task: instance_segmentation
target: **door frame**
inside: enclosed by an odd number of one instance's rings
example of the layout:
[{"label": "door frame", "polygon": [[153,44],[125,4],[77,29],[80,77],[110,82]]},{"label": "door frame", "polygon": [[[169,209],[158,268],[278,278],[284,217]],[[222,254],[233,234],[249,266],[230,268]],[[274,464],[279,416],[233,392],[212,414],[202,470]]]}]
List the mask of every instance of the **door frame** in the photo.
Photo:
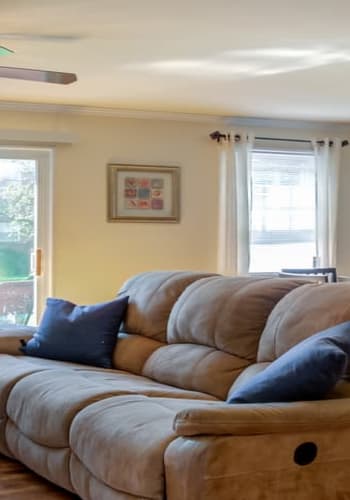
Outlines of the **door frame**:
[{"label": "door frame", "polygon": [[53,240],[53,170],[54,150],[50,148],[6,146],[0,146],[0,159],[23,159],[34,160],[36,163],[36,191],[34,211],[35,211],[34,228],[35,239],[33,248],[42,250],[43,257],[41,266],[43,271],[40,276],[34,276],[34,309],[35,313],[34,320],[37,325],[45,306],[46,298],[52,295],[53,283],[52,276]]}]

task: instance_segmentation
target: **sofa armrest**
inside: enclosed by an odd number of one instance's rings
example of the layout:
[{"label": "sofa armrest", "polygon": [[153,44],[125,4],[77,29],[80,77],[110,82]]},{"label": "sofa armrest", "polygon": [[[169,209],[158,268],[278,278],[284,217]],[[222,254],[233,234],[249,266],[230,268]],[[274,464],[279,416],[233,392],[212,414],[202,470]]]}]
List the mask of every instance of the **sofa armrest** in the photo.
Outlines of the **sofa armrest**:
[{"label": "sofa armrest", "polygon": [[14,326],[15,327],[0,328],[0,354],[18,355],[22,354],[20,350],[22,344],[21,340],[22,341],[26,342],[32,337],[36,330],[36,327]]},{"label": "sofa armrest", "polygon": [[209,405],[205,407],[186,409],[177,413],[174,422],[174,428],[177,436],[212,435],[246,435],[273,434],[311,431],[350,426],[350,398],[288,403],[242,404],[229,405],[224,403],[217,405]]}]

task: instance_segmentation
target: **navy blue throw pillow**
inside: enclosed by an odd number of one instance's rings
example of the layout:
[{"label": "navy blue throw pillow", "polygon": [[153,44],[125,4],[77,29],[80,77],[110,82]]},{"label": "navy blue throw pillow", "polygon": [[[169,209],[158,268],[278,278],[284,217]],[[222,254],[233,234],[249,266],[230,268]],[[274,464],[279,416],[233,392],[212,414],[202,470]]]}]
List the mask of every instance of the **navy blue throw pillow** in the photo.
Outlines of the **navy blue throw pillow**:
[{"label": "navy blue throw pillow", "polygon": [[284,402],[322,399],[335,385],[344,374],[347,367],[350,354],[350,321],[335,326],[313,335],[296,345],[277,359],[261,372],[253,377],[230,395],[227,403],[255,403]]},{"label": "navy blue throw pillow", "polygon": [[116,343],[118,331],[127,307],[128,297],[88,306],[80,306],[65,300],[53,298],[48,298],[43,316],[37,331],[31,339],[21,349],[26,355],[85,364],[106,368],[112,368],[112,354]]}]

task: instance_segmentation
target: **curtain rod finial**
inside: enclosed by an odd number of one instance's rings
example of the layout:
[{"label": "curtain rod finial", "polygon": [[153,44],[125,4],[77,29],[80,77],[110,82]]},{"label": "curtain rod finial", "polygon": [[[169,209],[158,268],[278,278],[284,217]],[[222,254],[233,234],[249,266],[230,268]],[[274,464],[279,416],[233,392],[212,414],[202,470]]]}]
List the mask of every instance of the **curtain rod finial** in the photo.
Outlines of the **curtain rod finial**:
[{"label": "curtain rod finial", "polygon": [[209,134],[209,135],[212,140],[217,140],[215,141],[219,142],[221,137],[222,137],[222,134],[217,130],[213,132]]},{"label": "curtain rod finial", "polygon": [[221,139],[225,140],[228,139],[228,140],[230,139],[230,135],[228,134],[229,135],[224,134],[217,130],[213,132],[209,134],[209,135],[212,140],[216,140],[218,143],[222,140]]}]

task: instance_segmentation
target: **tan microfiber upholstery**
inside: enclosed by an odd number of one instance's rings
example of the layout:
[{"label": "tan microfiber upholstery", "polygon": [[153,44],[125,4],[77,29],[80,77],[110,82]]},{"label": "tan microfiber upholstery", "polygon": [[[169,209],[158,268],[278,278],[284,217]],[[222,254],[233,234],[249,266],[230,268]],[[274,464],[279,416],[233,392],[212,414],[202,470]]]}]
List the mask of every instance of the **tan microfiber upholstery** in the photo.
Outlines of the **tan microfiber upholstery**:
[{"label": "tan microfiber upholstery", "polygon": [[267,279],[248,277],[232,277],[216,276],[195,282],[184,291],[172,310],[169,320],[167,339],[169,343],[190,343],[206,345],[250,361],[255,361],[259,338],[269,314],[278,301],[287,293],[292,290],[300,284],[297,280]]},{"label": "tan microfiber upholstery", "polygon": [[275,360],[294,345],[315,333],[350,319],[350,283],[335,283],[331,284],[307,285],[293,291],[282,299],[273,310],[268,320],[260,341],[257,357],[258,362],[266,362]]},{"label": "tan microfiber upholstery", "polygon": [[220,399],[225,399],[233,381],[246,366],[255,361],[259,339],[271,310],[283,296],[306,281],[294,279],[287,280],[278,278],[234,277],[212,276],[195,281],[185,289],[173,307],[168,321],[167,338],[169,344],[154,351],[145,364],[142,374],[161,382],[191,390],[209,393]]},{"label": "tan microfiber upholstery", "polygon": [[[11,451],[14,457],[26,465],[38,474],[66,489],[73,491],[73,489],[70,478],[69,462],[71,453],[69,447],[55,448],[51,448],[37,443],[23,434],[10,419],[6,426],[6,440]],[[56,416],[56,421],[60,420]]]},{"label": "tan microfiber upholstery", "polygon": [[94,500],[92,499],[101,500],[150,500],[142,496],[135,496],[112,488],[108,486],[103,482],[95,478],[85,466],[81,462],[73,452],[71,456],[70,466],[72,481],[74,485],[75,491],[79,492],[79,496],[84,499]]},{"label": "tan microfiber upholstery", "polygon": [[[159,500],[164,500],[164,452],[171,441],[176,438],[173,428],[173,421],[177,412],[194,404],[200,406],[204,403],[207,407],[211,403],[197,402],[186,400],[175,400],[163,398],[147,398],[140,396],[122,396],[105,400],[88,406],[77,415],[72,424],[70,445],[74,455],[84,467],[88,471],[100,482],[115,490],[124,492],[137,497]],[[78,475],[77,482],[73,474],[72,480],[78,494],[82,494]]]},{"label": "tan microfiber upholstery", "polygon": [[129,371],[136,374],[141,374],[145,363],[153,352],[164,345],[164,343],[140,335],[132,334],[119,333],[116,347],[113,354],[113,366],[119,369]]},{"label": "tan microfiber upholstery", "polygon": [[209,434],[216,435],[224,435],[228,434],[237,435],[273,434],[280,433],[325,430],[335,422],[338,428],[350,427],[350,406],[347,399],[335,399],[331,401],[314,401],[287,403],[245,404],[228,405],[224,403],[208,404],[203,404],[199,407],[187,408],[176,415],[174,426],[177,434],[181,436],[189,436]]},{"label": "tan microfiber upholstery", "polygon": [[28,374],[16,383],[8,397],[7,406],[7,415],[24,435],[41,445],[49,447],[63,447],[68,446],[69,429],[73,418],[84,407],[96,401],[117,395],[126,394],[145,394],[149,396],[174,397],[192,399],[209,399],[207,395],[185,391],[163,385],[141,377],[124,373],[107,374],[89,371],[79,372],[52,369],[47,371]]},{"label": "tan microfiber upholstery", "polygon": [[147,401],[147,397],[141,395],[173,398],[175,408],[172,414],[173,419],[177,410],[195,403],[196,399],[211,399],[207,394],[187,391],[155,382],[146,378],[120,371],[86,368],[81,365],[80,369],[66,367],[62,370],[52,368],[44,370],[24,361],[8,356],[3,356],[13,361],[15,366],[22,366],[23,370],[18,374],[13,368],[11,376],[11,392],[7,394],[6,414],[8,418],[4,422],[0,421],[1,440],[6,436],[4,443],[6,454],[14,457],[26,464],[34,471],[61,486],[71,490],[69,466],[70,457],[69,438],[72,423],[82,410],[96,402],[105,399],[112,399],[116,396],[127,394]]},{"label": "tan microfiber upholstery", "polygon": [[242,386],[252,377],[256,375],[262,371],[268,366],[272,363],[268,362],[261,362],[259,363],[255,363],[245,368],[235,380],[231,387],[227,396],[227,399],[229,399],[231,395],[232,392]]},{"label": "tan microfiber upholstery", "polygon": [[113,357],[113,367],[141,375],[146,361],[155,350],[164,345],[166,341],[166,332],[169,315],[176,301],[188,285],[199,279],[212,275],[208,273],[182,271],[158,271],[139,274],[126,282],[119,291],[118,297],[128,296],[129,300],[126,317],[121,327]]},{"label": "tan microfiber upholstery", "polygon": [[[346,500],[349,496],[350,436],[350,428],[338,428],[334,423],[326,429],[303,432],[287,432],[279,434],[210,436],[206,435],[179,438],[172,441],[165,452],[165,468],[167,495],[167,500],[306,500]],[[308,465],[302,466],[294,462],[295,450],[305,442],[316,444],[317,455],[314,461]]]},{"label": "tan microfiber upholstery", "polygon": [[9,395],[16,383],[29,374],[42,371],[42,368],[38,368],[37,366],[25,362],[21,359],[20,361],[13,357],[5,354],[0,354],[0,452],[8,456],[12,456],[12,455],[7,446],[5,440],[5,429],[7,421],[7,413],[6,408]]},{"label": "tan microfiber upholstery", "polygon": [[228,354],[206,346],[191,344],[172,344],[159,349],[154,353],[146,364],[143,372],[145,376],[149,377],[167,384],[196,391],[204,392],[212,395],[220,399],[225,399],[229,388],[237,374],[248,365],[248,361]]},{"label": "tan microfiber upholstery", "polygon": [[78,371],[82,369],[85,370],[103,370],[103,368],[99,368],[88,365],[84,365],[76,363],[65,361],[54,360],[43,358],[36,357],[32,356],[26,356],[14,356],[15,359],[29,363],[37,368],[48,369],[63,369],[74,370]]},{"label": "tan microfiber upholstery", "polygon": [[171,309],[178,298],[185,288],[193,282],[210,274],[208,273],[172,271],[159,271],[139,274],[126,282],[119,291],[118,297],[129,296],[129,300],[127,312],[125,320],[121,330],[126,333],[142,335],[162,342],[166,342],[166,332],[168,319]]},{"label": "tan microfiber upholstery", "polygon": [[21,340],[28,341],[33,335],[36,329],[31,327],[25,327],[17,326],[19,327],[0,328],[0,353],[4,354],[17,355],[21,354],[20,348],[22,345]]},{"label": "tan microfiber upholstery", "polygon": [[96,382],[104,384],[108,384],[119,391],[119,393],[124,394],[128,393],[133,394],[141,393],[150,396],[166,396],[186,398],[186,397],[202,399],[217,399],[213,396],[202,392],[186,390],[169,385],[162,384],[143,376],[139,376],[123,370],[98,368],[92,366],[47,359],[26,356],[20,358],[37,368],[67,370],[77,372],[82,376]]},{"label": "tan microfiber upholstery", "polygon": [[67,447],[70,424],[76,413],[90,403],[102,398],[114,395],[108,386],[104,388],[101,384],[96,384],[72,372],[56,370],[48,370],[47,372],[28,375],[18,382],[12,390],[8,398],[7,411],[8,416],[23,435],[41,445],[49,447]]},{"label": "tan microfiber upholstery", "polygon": [[[174,424],[176,432],[180,437],[170,443],[165,453],[167,500],[193,500],[200,493],[200,498],[227,500],[239,499],[254,500],[336,500],[349,497],[348,468],[350,464],[350,409],[348,400],[342,400],[302,402],[282,404],[232,405],[217,404],[182,410],[176,415]],[[296,462],[295,451],[305,443],[313,443],[316,447],[316,455],[309,465],[302,466]]]}]

